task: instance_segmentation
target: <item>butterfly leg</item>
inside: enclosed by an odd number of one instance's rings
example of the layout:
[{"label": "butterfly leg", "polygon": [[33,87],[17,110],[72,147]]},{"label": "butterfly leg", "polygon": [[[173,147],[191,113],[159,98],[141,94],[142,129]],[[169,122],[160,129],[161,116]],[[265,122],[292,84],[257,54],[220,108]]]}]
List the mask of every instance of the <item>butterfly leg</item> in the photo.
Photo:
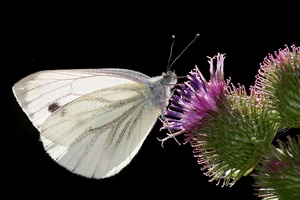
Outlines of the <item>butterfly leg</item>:
[{"label": "butterfly leg", "polygon": [[157,138],[160,142],[161,140],[161,146],[164,147],[163,144],[165,141],[171,138],[172,138],[179,144],[177,145],[181,145],[181,143],[176,139],[176,135],[177,136],[181,134],[185,132],[184,131],[180,131],[175,133],[173,133],[171,129],[169,129],[168,121],[164,120],[166,118],[160,118],[159,116],[159,120],[164,124],[167,124],[167,126],[166,126],[168,130],[167,137],[166,137],[162,139]]},{"label": "butterfly leg", "polygon": [[175,133],[173,133],[169,130],[170,133],[167,133],[167,137],[161,139],[157,138],[161,143],[161,146],[164,147],[163,144],[165,141],[171,138],[172,138],[179,144],[177,145],[181,145],[176,138],[176,136],[180,135],[181,134],[186,132],[183,130],[179,131]]}]

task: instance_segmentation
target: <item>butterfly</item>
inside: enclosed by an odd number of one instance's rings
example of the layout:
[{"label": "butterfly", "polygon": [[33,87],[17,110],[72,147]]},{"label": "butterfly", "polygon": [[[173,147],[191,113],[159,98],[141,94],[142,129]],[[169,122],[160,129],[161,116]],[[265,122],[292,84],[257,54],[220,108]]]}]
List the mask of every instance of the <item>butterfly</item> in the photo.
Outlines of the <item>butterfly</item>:
[{"label": "butterfly", "polygon": [[128,69],[110,68],[101,68],[97,69],[64,69],[39,71],[29,75],[14,84],[12,90],[19,104],[30,120],[40,133],[40,139],[46,151],[55,162],[74,173],[85,177],[98,179],[110,177],[118,173],[127,166],[137,153],[159,117],[164,113],[172,94],[172,90],[177,82],[177,77],[175,73],[169,70],[160,76],[150,77],[142,73]]}]

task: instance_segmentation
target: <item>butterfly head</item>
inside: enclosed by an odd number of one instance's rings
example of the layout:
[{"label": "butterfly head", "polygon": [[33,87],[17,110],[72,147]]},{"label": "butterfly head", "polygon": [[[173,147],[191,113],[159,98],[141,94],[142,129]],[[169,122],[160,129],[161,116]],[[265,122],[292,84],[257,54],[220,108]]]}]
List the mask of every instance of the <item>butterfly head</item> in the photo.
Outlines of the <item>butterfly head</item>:
[{"label": "butterfly head", "polygon": [[169,70],[168,69],[167,73],[163,73],[162,77],[163,75],[162,81],[164,85],[175,85],[177,82],[177,75],[173,72]]}]

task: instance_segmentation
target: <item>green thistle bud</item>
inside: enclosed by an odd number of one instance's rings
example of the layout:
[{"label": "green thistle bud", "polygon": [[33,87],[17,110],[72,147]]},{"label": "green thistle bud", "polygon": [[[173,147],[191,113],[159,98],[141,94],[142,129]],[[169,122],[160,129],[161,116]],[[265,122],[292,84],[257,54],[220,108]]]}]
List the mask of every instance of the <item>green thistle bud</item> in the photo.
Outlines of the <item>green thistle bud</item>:
[{"label": "green thistle bud", "polygon": [[217,185],[223,180],[223,186],[234,185],[237,180],[244,176],[248,175],[256,166],[262,158],[264,154],[270,150],[271,144],[280,124],[276,121],[277,113],[271,110],[266,106],[266,102],[255,94],[254,88],[250,89],[250,95],[248,96],[243,86],[236,87],[232,85],[220,100],[217,107],[217,111],[211,111],[208,117],[204,120],[203,125],[198,128],[191,140],[192,145],[197,153],[198,160],[199,164],[203,164],[203,170],[208,171],[204,174],[211,177],[210,181],[217,180]]},{"label": "green thistle bud", "polygon": [[255,182],[254,186],[258,196],[265,200],[273,200],[277,199],[284,200],[295,200],[300,198],[300,135],[298,135],[297,140],[289,136],[287,137],[288,141],[285,143],[279,140],[278,141],[279,146],[277,149],[274,145],[267,158],[263,159],[257,167],[256,171],[253,175]]},{"label": "green thistle bud", "polygon": [[264,59],[258,74],[256,78],[255,86],[258,93],[265,96],[269,101],[269,106],[274,109],[278,112],[281,125],[283,128],[287,127],[300,128],[300,47],[291,46],[291,51],[287,46],[284,50],[279,49],[278,53],[275,51],[275,58],[273,55],[269,55],[269,57]]}]

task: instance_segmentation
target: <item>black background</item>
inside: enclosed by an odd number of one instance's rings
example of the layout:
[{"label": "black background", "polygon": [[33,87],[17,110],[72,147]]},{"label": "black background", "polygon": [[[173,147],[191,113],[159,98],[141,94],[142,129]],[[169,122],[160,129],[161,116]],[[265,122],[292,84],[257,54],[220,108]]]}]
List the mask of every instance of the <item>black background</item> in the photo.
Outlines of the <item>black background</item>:
[{"label": "black background", "polygon": [[[172,198],[215,199],[220,197],[234,199],[258,199],[252,186],[253,180],[252,176],[243,177],[232,187],[215,186],[216,182],[208,182],[208,177],[204,176],[196,162],[189,145],[178,145],[172,140],[166,141],[164,149],[156,138],[165,136],[165,131],[159,131],[162,124],[158,121],[139,152],[129,165],[114,177],[101,180],[92,180],[75,175],[56,164],[45,152],[39,140],[39,133],[32,125],[15,100],[11,88],[13,84],[25,76],[40,70],[49,69],[95,68],[110,67],[133,69],[151,76],[161,75],[166,68],[172,42],[171,35],[176,36],[173,52],[173,58],[177,56],[194,37],[197,32],[201,36],[176,62],[172,68],[178,76],[185,76],[197,65],[206,78],[209,79],[209,66],[206,56],[213,56],[218,53],[225,53],[225,78],[231,77],[233,83],[239,83],[248,87],[253,84],[260,64],[268,54],[288,45],[300,45],[299,12],[290,5],[277,5],[265,7],[250,5],[195,5],[157,5],[139,4],[91,5],[73,4],[63,5],[54,3],[47,5],[31,4],[24,10],[20,4],[17,10],[13,9],[5,15],[3,32],[7,33],[4,57],[6,71],[2,72],[1,85],[3,97],[1,101],[3,111],[1,130],[2,155],[1,164],[4,168],[1,180],[4,184],[3,190],[12,196],[20,194],[24,197],[68,197],[72,198],[82,195],[87,198],[93,197],[99,199],[120,197],[137,198],[151,197],[158,198]],[[227,9],[232,6],[237,6],[233,9]],[[180,83],[186,80],[180,79]],[[181,136],[178,140],[183,141]]]}]

